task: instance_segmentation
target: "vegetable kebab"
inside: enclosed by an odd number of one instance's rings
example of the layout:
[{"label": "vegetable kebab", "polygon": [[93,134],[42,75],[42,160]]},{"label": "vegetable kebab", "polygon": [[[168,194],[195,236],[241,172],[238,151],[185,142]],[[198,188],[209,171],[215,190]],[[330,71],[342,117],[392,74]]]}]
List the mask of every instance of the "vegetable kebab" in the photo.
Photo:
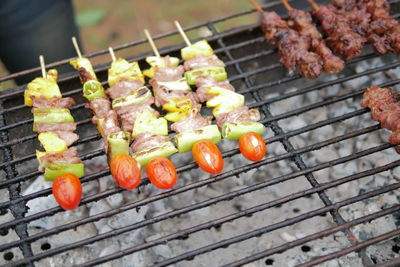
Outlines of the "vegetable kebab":
[{"label": "vegetable kebab", "polygon": [[258,122],[260,115],[258,109],[250,109],[244,105],[244,96],[235,92],[235,88],[228,81],[223,62],[214,54],[213,50],[206,40],[204,40],[191,44],[181,27],[179,23],[175,21],[176,25],[185,41],[187,46],[181,50],[182,57],[184,61],[185,75],[190,84],[195,84],[198,88],[196,93],[201,100],[206,102],[207,107],[213,107],[212,113],[216,119],[218,125],[222,130],[222,137],[229,139],[242,139],[239,143],[240,149],[243,155],[250,160],[259,161],[265,156],[266,150],[266,146],[264,141],[261,136],[265,131],[264,125]]},{"label": "vegetable kebab", "polygon": [[261,28],[265,33],[266,40],[268,41],[278,49],[280,57],[280,62],[288,69],[290,74],[297,71],[304,77],[310,79],[315,79],[320,75],[323,69],[323,62],[320,55],[310,50],[309,38],[300,34],[297,30],[291,29],[286,21],[285,21],[275,12],[267,12],[260,8],[254,0],[248,0],[257,10],[262,16]]},{"label": "vegetable kebab", "polygon": [[113,61],[108,74],[108,81],[110,88],[105,92],[113,99],[112,106],[122,123],[123,130],[130,132],[134,141],[131,146],[133,152],[132,156],[144,167],[154,158],[170,156],[178,151],[168,137],[168,124],[166,119],[162,118],[158,112],[151,107],[154,102],[154,98],[148,88],[144,86],[144,77],[139,67],[138,62],[129,62],[124,59],[115,57],[113,50],[109,48]]},{"label": "vegetable kebab", "polygon": [[82,188],[79,178],[84,176],[84,165],[78,156],[76,147],[67,148],[78,140],[79,136],[73,132],[76,130],[76,124],[68,108],[76,103],[71,97],[62,98],[60,90],[57,84],[57,70],[53,69],[49,70],[46,75],[44,60],[43,56],[39,56],[42,70],[42,77],[36,78],[28,84],[24,94],[24,102],[26,106],[33,106],[32,110],[34,118],[33,130],[38,133],[38,138],[45,151],[36,151],[37,158],[40,164],[39,171],[44,172],[44,177],[46,181],[53,181],[53,185],[52,189],[54,197],[61,207],[67,210],[76,208],[81,200]]},{"label": "vegetable kebab", "polygon": [[330,48],[328,48],[326,44],[316,26],[312,21],[312,17],[310,13],[306,11],[292,8],[287,0],[281,0],[282,2],[289,12],[288,23],[289,27],[299,32],[303,36],[307,38],[311,51],[315,52],[320,56],[323,63],[323,68],[324,72],[332,74],[341,72],[344,69],[345,65],[344,61],[338,57],[334,55]]},{"label": "vegetable kebab", "polygon": [[139,185],[141,177],[140,165],[136,160],[129,156],[130,133],[120,129],[116,111],[111,108],[111,103],[106,94],[102,85],[98,80],[89,59],[82,57],[80,50],[74,37],[72,39],[79,58],[70,61],[70,63],[79,73],[80,80],[83,85],[83,95],[89,102],[88,107],[92,110],[93,114],[92,122],[97,125],[97,128],[104,141],[105,149],[108,159],[111,173],[119,186],[126,189],[131,190]]},{"label": "vegetable kebab", "polygon": [[[192,150],[193,156],[198,165],[205,171],[214,174],[221,172],[223,168],[223,161],[222,156],[218,148],[215,144],[220,142],[221,138],[221,133],[216,125],[211,125],[212,116],[204,118],[200,113],[201,106],[199,103],[198,95],[192,91],[187,81],[187,77],[183,77],[184,71],[184,67],[179,65],[179,58],[161,57],[149,33],[145,29],[145,33],[154,52],[155,57],[149,57],[145,60],[152,66],[149,70],[144,73],[151,78],[150,83],[152,85],[155,96],[155,104],[161,107],[168,112],[165,118],[170,121],[175,122],[171,125],[171,129],[177,133],[174,137],[179,152],[182,153]],[[207,150],[209,157],[205,160],[201,160],[203,155],[203,150]],[[224,71],[215,75],[222,75],[222,78],[227,76]]]}]

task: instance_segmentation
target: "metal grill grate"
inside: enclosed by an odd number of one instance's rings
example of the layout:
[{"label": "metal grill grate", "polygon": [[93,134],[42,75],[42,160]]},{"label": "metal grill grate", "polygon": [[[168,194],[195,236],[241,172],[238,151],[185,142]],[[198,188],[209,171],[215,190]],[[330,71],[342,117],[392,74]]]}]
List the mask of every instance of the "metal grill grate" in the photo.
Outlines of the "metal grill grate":
[{"label": "metal grill grate", "polygon": [[[240,93],[245,94],[248,106],[259,108],[263,115],[262,121],[270,133],[266,140],[269,146],[282,146],[281,153],[272,153],[262,161],[255,163],[238,161],[238,149],[229,149],[233,142],[225,142],[220,146],[226,161],[234,162],[219,175],[183,181],[172,190],[162,192],[158,191],[147,195],[138,193],[138,198],[119,207],[93,215],[86,214],[80,219],[68,221],[68,213],[57,207],[44,208],[34,214],[27,214],[30,201],[51,195],[50,188],[22,195],[21,190],[27,187],[40,173],[36,170],[34,148],[38,146],[35,135],[31,132],[32,120],[29,109],[22,105],[23,87],[0,93],[0,131],[2,155],[0,193],[9,198],[0,203],[1,218],[11,211],[12,217],[8,220],[1,220],[0,232],[15,231],[16,237],[11,241],[0,244],[2,255],[14,248],[19,248],[22,255],[6,263],[13,265],[24,265],[33,266],[50,257],[64,255],[82,247],[104,241],[111,243],[113,238],[162,223],[218,205],[232,206],[236,200],[270,188],[279,188],[286,182],[295,184],[300,180],[308,186],[288,194],[259,200],[257,205],[241,208],[236,212],[224,214],[213,214],[213,218],[202,221],[202,219],[152,240],[132,244],[118,251],[74,263],[83,266],[90,266],[115,260],[137,252],[174,242],[188,242],[187,249],[153,263],[157,267],[193,260],[203,261],[202,254],[214,256],[220,251],[223,255],[217,265],[237,266],[282,254],[296,247],[342,232],[349,245],[331,253],[321,253],[316,257],[305,260],[303,266],[309,266],[357,252],[356,257],[365,265],[376,264],[367,248],[386,240],[392,240],[400,234],[400,230],[396,227],[367,238],[360,238],[355,232],[358,226],[390,217],[399,217],[400,204],[394,203],[354,218],[347,218],[340,209],[353,206],[365,201],[371,201],[383,195],[393,194],[400,186],[399,182],[389,183],[344,199],[337,198],[331,191],[341,186],[392,170],[400,164],[400,160],[390,157],[382,164],[376,164],[373,168],[346,174],[339,178],[328,180],[321,178],[320,171],[341,167],[344,163],[355,162],[364,158],[378,159],[386,157],[385,151],[393,150],[392,145],[385,143],[353,150],[350,154],[312,164],[308,163],[309,155],[319,150],[329,151],[336,145],[355,140],[359,137],[383,132],[378,124],[358,125],[345,130],[343,134],[301,145],[297,142],[299,137],[332,125],[339,127],[345,121],[354,121],[369,116],[367,109],[359,108],[326,118],[295,129],[290,129],[282,126],[282,121],[332,107],[351,101],[357,106],[364,89],[344,90],[345,83],[376,74],[382,74],[381,86],[397,86],[400,81],[385,73],[400,66],[400,61],[396,55],[381,57],[386,64],[357,72],[357,66],[380,57],[367,48],[364,55],[349,62],[345,72],[339,76],[324,76],[315,81],[306,81],[298,76],[286,77],[275,50],[268,47],[257,25],[243,26],[219,33],[214,24],[255,12],[250,10],[187,28],[186,31],[206,27],[213,33],[208,39],[218,56],[226,63],[230,80]],[[179,206],[115,229],[40,251],[34,248],[43,240],[128,211],[148,206],[190,192],[231,182],[236,175],[247,182],[207,199],[187,201]],[[82,159],[87,163],[98,157],[105,157],[100,142],[100,138],[90,120],[91,114],[85,109],[78,78],[76,74],[60,78],[60,88],[68,89],[63,95],[75,97],[78,104],[71,109],[78,122],[78,133],[81,137],[77,144]],[[316,218],[332,219],[330,227],[316,231],[293,240],[270,247],[257,245],[257,240],[268,234],[298,224],[305,223]],[[283,205],[300,200],[307,199],[316,203],[315,208],[298,215],[290,213],[284,221],[268,220],[268,211],[275,207],[282,213],[289,213]],[[286,108],[281,105],[284,101],[306,96],[317,91],[328,91],[326,98],[319,98],[307,105]],[[90,205],[111,196],[121,194],[124,190],[117,188],[110,188],[94,194],[84,195],[80,206]],[[48,217],[65,218],[65,222],[51,228],[29,232],[28,227],[31,223]],[[256,225],[244,232],[224,231],[225,224],[250,224],[256,214],[266,219],[263,225]],[[218,230],[218,240],[195,246],[190,236]],[[256,169],[261,176],[269,168],[277,168],[280,164],[285,164],[292,167],[292,171],[272,177],[254,178]],[[105,178],[109,173],[108,169],[90,172],[82,180],[85,186]],[[193,162],[177,166],[181,179],[187,174],[202,175]],[[239,247],[242,242],[259,247],[255,250],[228,256],[231,244]],[[1,82],[40,70],[36,68],[2,77]],[[178,54],[182,44],[161,49],[160,54]],[[143,44],[146,40],[141,40],[113,48],[118,50]],[[95,68],[101,80],[105,81],[105,71],[109,64]],[[329,90],[338,85],[342,88],[338,95],[329,95]],[[157,40],[175,35],[175,31],[153,37]],[[142,63],[148,53],[130,58]],[[94,57],[107,53],[107,49],[86,55]],[[67,59],[46,66],[54,67],[68,63]],[[395,258],[385,266],[394,266],[400,263],[399,258]],[[145,178],[138,189],[144,191],[149,181]],[[398,1],[393,1],[391,7],[398,12]],[[178,155],[174,155],[173,161],[183,159]],[[242,178],[250,171],[254,171],[246,178]],[[331,218],[319,217],[327,213]],[[268,6],[279,5],[278,1]],[[286,90],[294,86],[296,90]],[[185,262],[190,266],[194,262]]]}]

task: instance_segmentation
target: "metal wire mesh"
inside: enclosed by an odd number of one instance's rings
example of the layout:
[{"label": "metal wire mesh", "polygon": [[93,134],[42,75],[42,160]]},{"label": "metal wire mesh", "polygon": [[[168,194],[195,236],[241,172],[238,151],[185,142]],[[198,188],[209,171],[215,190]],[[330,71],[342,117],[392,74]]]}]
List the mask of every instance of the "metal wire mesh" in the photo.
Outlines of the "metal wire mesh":
[{"label": "metal wire mesh", "polygon": [[[53,216],[61,218],[67,213],[59,207],[45,208],[39,212],[27,215],[29,201],[51,195],[50,188],[23,195],[20,189],[31,183],[40,173],[34,169],[37,165],[33,149],[38,146],[35,135],[31,133],[32,118],[28,108],[22,105],[23,87],[0,93],[0,147],[2,151],[0,190],[9,196],[7,200],[0,203],[0,210],[5,214],[9,210],[14,218],[0,223],[0,231],[14,230],[17,236],[13,241],[0,244],[0,251],[4,253],[13,248],[19,248],[22,255],[14,261],[9,261],[8,265],[25,265],[32,266],[44,259],[61,254],[67,255],[71,250],[104,241],[112,242],[112,238],[185,215],[217,204],[228,205],[235,199],[274,186],[279,188],[282,183],[302,179],[310,187],[222,216],[216,215],[213,219],[204,222],[200,220],[193,225],[139,244],[133,243],[127,248],[81,262],[74,262],[83,266],[91,266],[111,261],[141,251],[175,241],[189,243],[192,235],[211,231],[229,223],[234,224],[241,220],[251,221],[254,214],[263,214],[267,217],[269,209],[278,208],[286,212],[281,205],[316,195],[313,201],[322,203],[320,207],[274,223],[266,222],[264,226],[258,225],[249,231],[237,233],[231,231],[225,238],[184,251],[173,256],[153,263],[156,266],[166,266],[212,253],[220,249],[229,250],[228,246],[238,244],[280,229],[330,213],[332,226],[289,242],[268,248],[260,248],[258,252],[247,255],[236,255],[234,262],[224,261],[225,266],[238,266],[276,255],[318,239],[343,231],[349,245],[333,253],[325,254],[303,263],[303,266],[310,266],[341,257],[355,251],[364,265],[375,264],[366,252],[366,248],[382,241],[392,239],[400,234],[399,229],[394,229],[361,241],[354,232],[354,227],[396,214],[400,209],[400,205],[394,204],[358,218],[346,219],[340,209],[399,189],[400,183],[394,183],[338,201],[333,199],[327,192],[342,185],[393,169],[400,164],[400,160],[391,160],[373,168],[348,174],[338,179],[323,182],[316,176],[317,172],[366,157],[380,158],[384,156],[383,152],[394,147],[386,143],[356,151],[350,154],[311,165],[307,163],[307,154],[323,149],[332,149],[333,145],[381,130],[379,124],[361,125],[340,135],[302,146],[291,141],[295,138],[330,125],[337,125],[344,121],[368,115],[368,109],[362,108],[327,118],[296,129],[288,130],[281,126],[281,121],[298,116],[307,116],[307,113],[348,101],[358,102],[364,89],[346,91],[317,100],[311,104],[288,109],[276,115],[271,109],[283,101],[337,85],[376,73],[382,73],[400,66],[400,62],[397,57],[389,56],[389,63],[359,72],[353,70],[351,66],[379,57],[368,49],[364,55],[349,62],[344,74],[329,80],[329,75],[315,81],[305,81],[297,75],[286,76],[275,51],[266,44],[258,25],[243,26],[219,33],[215,23],[235,18],[254,12],[250,10],[191,27],[186,30],[206,27],[213,33],[208,39],[218,55],[226,64],[230,80],[246,98],[249,107],[259,108],[263,116],[262,120],[271,134],[266,139],[267,145],[276,144],[284,148],[283,153],[270,155],[260,162],[232,166],[219,175],[188,181],[174,189],[141,197],[120,207],[61,224],[50,229],[43,229],[32,234],[28,230],[29,224],[37,220]],[[232,180],[247,172],[273,166],[277,163],[293,164],[293,172],[262,179],[203,200],[184,203],[179,207],[112,230],[41,251],[33,250],[36,243],[47,238],[135,209],[185,193]],[[99,136],[90,121],[91,115],[85,108],[77,75],[73,74],[60,79],[60,88],[67,88],[63,95],[75,97],[78,104],[71,109],[78,122],[78,133],[81,137],[77,143],[81,158],[86,162],[104,155]],[[95,194],[83,196],[81,207],[117,194],[121,194],[124,190],[117,188],[110,188]],[[109,175],[108,169],[91,172],[81,180],[85,185],[98,181]],[[194,162],[177,167],[178,173],[199,172]],[[238,149],[225,149],[221,146],[225,160],[233,159],[239,153]],[[179,53],[180,45],[160,49],[162,55]],[[36,68],[0,78],[3,81],[37,71]],[[396,86],[400,80],[386,77],[379,86]],[[116,50],[143,44],[145,39],[115,47]],[[109,65],[97,66],[96,71],[105,83],[104,74]],[[178,32],[170,32],[154,37],[161,40]],[[53,67],[68,63],[67,59],[46,66]],[[93,57],[107,53],[107,49],[87,55]],[[130,58],[142,62],[148,53]],[[149,183],[148,179],[143,179],[139,188],[143,188]],[[285,90],[291,86],[296,86],[295,90]],[[390,264],[399,264],[395,258]]]}]

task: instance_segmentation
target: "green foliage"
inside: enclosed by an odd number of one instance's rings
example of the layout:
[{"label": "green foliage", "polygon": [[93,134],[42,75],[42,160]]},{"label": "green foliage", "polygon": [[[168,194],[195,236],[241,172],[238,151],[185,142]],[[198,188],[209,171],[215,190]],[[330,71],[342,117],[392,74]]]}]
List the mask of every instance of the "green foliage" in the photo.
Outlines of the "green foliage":
[{"label": "green foliage", "polygon": [[76,16],[76,22],[79,27],[88,27],[96,25],[100,23],[104,19],[106,15],[106,11],[104,9],[98,8],[92,8],[79,12]]}]

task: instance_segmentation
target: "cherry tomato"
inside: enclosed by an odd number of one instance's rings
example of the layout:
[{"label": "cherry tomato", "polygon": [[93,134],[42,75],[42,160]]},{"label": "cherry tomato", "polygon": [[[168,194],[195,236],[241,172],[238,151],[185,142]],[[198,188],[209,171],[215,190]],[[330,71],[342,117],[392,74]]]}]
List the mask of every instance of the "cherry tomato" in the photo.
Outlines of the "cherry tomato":
[{"label": "cherry tomato", "polygon": [[82,186],[80,181],[78,177],[73,174],[68,173],[58,176],[53,183],[52,187],[52,191],[55,198],[58,203],[63,209],[67,210],[71,210],[75,208],[79,205],[81,199],[82,193]]},{"label": "cherry tomato", "polygon": [[224,162],[220,151],[215,144],[208,140],[202,140],[197,142],[193,145],[192,150],[193,157],[196,162],[201,169],[206,172],[213,174],[219,173],[223,170],[224,166]]},{"label": "cherry tomato", "polygon": [[146,173],[148,177],[152,184],[158,188],[163,189],[168,189],[172,187],[176,184],[177,180],[177,173],[175,168],[172,162],[168,159],[164,157],[160,157],[152,160],[149,162],[146,168]]},{"label": "cherry tomato", "polygon": [[243,156],[249,160],[254,161],[259,161],[265,156],[266,152],[266,146],[265,142],[262,137],[258,134],[254,132],[250,132],[241,136],[238,143],[240,151],[243,155]]},{"label": "cherry tomato", "polygon": [[113,158],[110,164],[110,170],[112,175],[119,186],[125,189],[130,190],[134,189],[139,185],[141,178],[141,172],[139,163],[135,159],[130,156],[126,154],[120,154]]}]

